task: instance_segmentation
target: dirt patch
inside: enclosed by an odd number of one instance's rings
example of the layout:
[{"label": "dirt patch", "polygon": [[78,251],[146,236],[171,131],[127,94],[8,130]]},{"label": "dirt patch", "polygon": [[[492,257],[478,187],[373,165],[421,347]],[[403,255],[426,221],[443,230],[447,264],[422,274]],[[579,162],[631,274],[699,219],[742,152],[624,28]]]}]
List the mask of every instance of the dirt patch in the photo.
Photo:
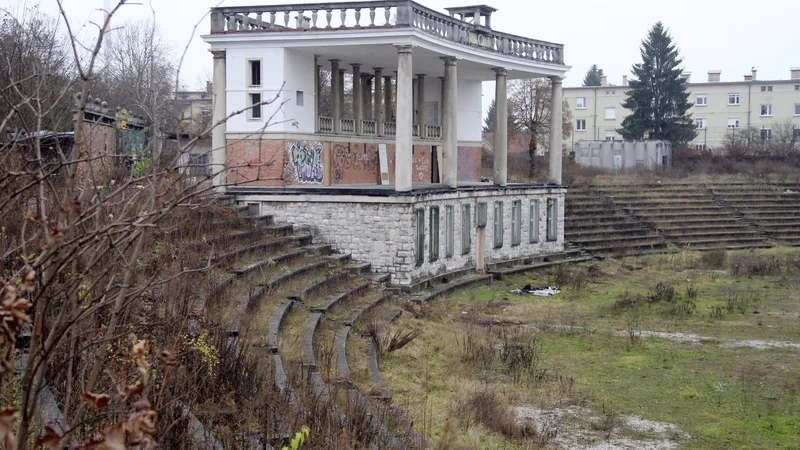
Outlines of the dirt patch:
[{"label": "dirt patch", "polygon": [[521,406],[516,408],[517,417],[521,424],[536,428],[538,435],[549,437],[548,444],[560,449],[595,450],[669,450],[679,447],[676,439],[686,439],[690,438],[674,424],[650,421],[637,416],[598,415],[587,409],[575,407],[544,409]]}]

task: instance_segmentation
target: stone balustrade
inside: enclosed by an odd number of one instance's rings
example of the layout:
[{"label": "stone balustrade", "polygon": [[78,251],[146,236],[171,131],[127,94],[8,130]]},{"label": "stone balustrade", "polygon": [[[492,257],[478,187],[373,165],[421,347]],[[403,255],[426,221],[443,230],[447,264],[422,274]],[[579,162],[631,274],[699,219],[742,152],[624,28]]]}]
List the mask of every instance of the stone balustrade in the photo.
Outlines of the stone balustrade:
[{"label": "stone balustrade", "polygon": [[430,125],[424,124],[424,137],[434,139],[442,139],[442,127],[435,125]]},{"label": "stone balustrade", "polygon": [[319,132],[326,133],[333,133],[333,118],[329,117],[320,116],[319,118],[318,128]]},{"label": "stone balustrade", "polygon": [[362,123],[362,134],[369,135],[373,135],[377,134],[376,131],[376,123],[375,121],[363,120]]},{"label": "stone balustrade", "polygon": [[387,1],[373,1],[232,7],[213,8],[211,14],[211,34],[251,32],[281,32],[303,30],[347,30],[382,27],[411,27],[463,45],[534,61],[564,65],[563,45],[528,38],[495,31],[487,27],[467,22],[430,9],[412,1]]},{"label": "stone balustrade", "polygon": [[394,122],[384,122],[383,125],[383,135],[386,136],[395,136],[396,134],[396,123]]},{"label": "stone balustrade", "polygon": [[355,134],[355,120],[353,119],[340,119],[341,127],[341,133],[346,134]]}]

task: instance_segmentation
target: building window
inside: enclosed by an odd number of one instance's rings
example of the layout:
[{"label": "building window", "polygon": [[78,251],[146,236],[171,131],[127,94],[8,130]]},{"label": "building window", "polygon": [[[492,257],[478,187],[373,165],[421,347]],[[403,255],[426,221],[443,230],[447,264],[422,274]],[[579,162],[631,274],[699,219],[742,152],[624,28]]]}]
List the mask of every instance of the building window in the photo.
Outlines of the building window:
[{"label": "building window", "polygon": [[794,87],[795,89],[793,90],[797,91],[800,91],[800,85],[795,85]]},{"label": "building window", "polygon": [[248,120],[260,120],[262,116],[261,93],[249,93],[248,96],[249,103],[248,116]]},{"label": "building window", "polygon": [[773,86],[761,86],[761,92],[772,92],[773,90]]},{"label": "building window", "polygon": [[739,105],[740,103],[740,97],[738,93],[731,93],[729,94],[728,103],[730,105]]},{"label": "building window", "polygon": [[605,93],[606,97],[607,96],[615,95],[615,90],[606,90]]},{"label": "building window", "polygon": [[772,130],[769,128],[762,128],[760,131],[760,136],[762,140],[772,140]]},{"label": "building window", "polygon": [[471,207],[468,203],[461,206],[461,247],[462,255],[470,254],[471,250]]},{"label": "building window", "polygon": [[304,106],[304,95],[303,91],[296,91],[296,105],[301,107]]},{"label": "building window", "polygon": [[616,136],[614,131],[606,131],[605,133],[605,137],[604,137],[606,141],[614,141]]},{"label": "building window", "polygon": [[529,221],[529,243],[539,243],[539,199],[533,199],[530,203],[529,210],[530,208]]},{"label": "building window", "polygon": [[576,98],[576,109],[586,109],[586,98],[584,97],[580,97]]},{"label": "building window", "polygon": [[608,120],[615,120],[616,116],[615,107],[606,107],[605,110],[605,119]]},{"label": "building window", "polygon": [[248,76],[247,83],[248,87],[260,87],[262,83],[261,79],[261,75],[262,61],[259,59],[252,59],[247,61],[248,66],[248,70],[247,74]]},{"label": "building window", "polygon": [[797,140],[800,140],[800,128],[794,127],[793,130],[793,138]]},{"label": "building window", "polygon": [[706,145],[705,141],[695,141],[694,146],[695,150],[699,150],[702,151],[706,150]]},{"label": "building window", "polygon": [[424,217],[424,209],[420,208],[415,210],[414,216],[415,238],[415,261],[417,266],[423,265],[424,260],[424,251],[425,243],[424,224],[425,226]]},{"label": "building window", "polygon": [[729,117],[728,120],[728,128],[731,129],[735,129],[739,128],[739,118],[737,117]]},{"label": "building window", "polygon": [[794,104],[794,115],[796,116],[800,116],[800,103],[796,104]]},{"label": "building window", "polygon": [[429,228],[430,236],[429,241],[430,245],[429,252],[429,258],[431,262],[437,261],[439,257],[439,224],[440,220],[439,213],[439,207],[430,207],[430,223]]},{"label": "building window", "polygon": [[445,208],[445,244],[446,258],[451,258],[454,253],[454,210],[452,205],[446,205]]},{"label": "building window", "polygon": [[696,97],[696,106],[707,106],[707,95],[705,94],[698,94]]},{"label": "building window", "polygon": [[771,104],[763,104],[762,103],[760,112],[761,111],[760,115],[763,116],[772,116],[772,108]]},{"label": "building window", "polygon": [[512,222],[511,227],[512,234],[511,239],[512,240],[511,245],[513,246],[517,246],[521,244],[521,200],[516,200],[512,202],[512,214],[511,218]]},{"label": "building window", "polygon": [[586,131],[586,120],[584,119],[577,119],[576,122],[576,131]]},{"label": "building window", "polygon": [[503,244],[503,201],[496,201],[494,204],[494,213],[493,217],[494,233],[494,248],[502,248]]},{"label": "building window", "polygon": [[555,198],[547,198],[547,223],[546,238],[548,242],[552,242],[557,240],[557,204]]},{"label": "building window", "polygon": [[695,120],[697,129],[706,129],[707,125],[707,121],[706,118],[696,118]]}]

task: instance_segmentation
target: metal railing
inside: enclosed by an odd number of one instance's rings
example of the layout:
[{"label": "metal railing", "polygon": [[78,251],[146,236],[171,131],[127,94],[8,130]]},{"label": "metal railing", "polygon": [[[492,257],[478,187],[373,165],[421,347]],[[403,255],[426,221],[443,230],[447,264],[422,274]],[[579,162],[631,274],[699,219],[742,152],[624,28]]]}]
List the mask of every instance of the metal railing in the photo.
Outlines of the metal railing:
[{"label": "metal railing", "polygon": [[337,29],[348,30],[381,27],[411,27],[460,44],[530,60],[564,65],[563,45],[528,38],[495,31],[483,26],[466,22],[428,8],[410,0],[400,1],[388,0],[334,3],[322,3],[213,8],[211,14],[211,33],[269,32],[323,29]]}]

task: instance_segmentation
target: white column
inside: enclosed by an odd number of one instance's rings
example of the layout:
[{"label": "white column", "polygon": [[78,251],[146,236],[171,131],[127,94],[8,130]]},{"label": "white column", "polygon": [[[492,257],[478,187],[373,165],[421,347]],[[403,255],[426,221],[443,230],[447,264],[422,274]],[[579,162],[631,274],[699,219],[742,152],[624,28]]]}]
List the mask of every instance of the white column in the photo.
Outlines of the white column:
[{"label": "white column", "polygon": [[374,99],[374,118],[376,125],[376,132],[379,134],[383,127],[384,116],[383,115],[383,96],[381,87],[382,83],[382,74],[383,68],[379,67],[374,67],[375,80]]},{"label": "white column", "polygon": [[[455,57],[441,57],[445,64],[445,71],[442,98],[442,130],[443,146],[442,183],[456,189],[458,182],[458,166],[457,115],[457,61]],[[422,102],[424,98],[419,99]]]},{"label": "white column", "polygon": [[352,92],[353,98],[353,113],[355,124],[355,134],[362,134],[362,122],[363,118],[362,113],[362,102],[361,76],[360,72],[361,64],[355,63],[351,64],[353,68]]},{"label": "white column", "polygon": [[419,130],[418,135],[422,138],[426,138],[424,130],[424,114],[425,92],[425,78],[426,74],[417,74],[417,112],[416,122]]},{"label": "white column", "polygon": [[549,182],[554,184],[561,185],[562,179],[562,79],[559,77],[551,77],[552,87],[551,113],[550,142],[550,156],[549,161],[550,165],[549,174]]},{"label": "white column", "polygon": [[320,79],[321,65],[317,64],[318,56],[315,55],[315,78],[314,101],[314,129],[319,132],[319,111],[321,92]]},{"label": "white column", "polygon": [[212,51],[213,57],[213,119],[211,163],[210,170],[213,175],[213,184],[217,192],[225,192],[227,179],[225,168],[227,159],[226,150],[227,145],[226,136],[227,129],[226,120],[227,115],[226,98],[226,51],[221,50],[219,51]]},{"label": "white column", "polygon": [[507,186],[508,147],[507,112],[507,70],[503,68],[493,68],[496,75],[495,121],[494,152],[494,185]]},{"label": "white column", "polygon": [[396,162],[395,173],[395,191],[410,191],[412,187],[412,170],[413,140],[412,131],[413,127],[412,54],[412,45],[398,45],[397,105],[396,138],[395,158]]},{"label": "white column", "polygon": [[331,67],[331,94],[333,129],[334,133],[341,133],[341,109],[340,100],[341,98],[338,92],[340,85],[338,78],[340,74],[339,69],[339,64],[340,60],[336,59],[330,59]]}]

